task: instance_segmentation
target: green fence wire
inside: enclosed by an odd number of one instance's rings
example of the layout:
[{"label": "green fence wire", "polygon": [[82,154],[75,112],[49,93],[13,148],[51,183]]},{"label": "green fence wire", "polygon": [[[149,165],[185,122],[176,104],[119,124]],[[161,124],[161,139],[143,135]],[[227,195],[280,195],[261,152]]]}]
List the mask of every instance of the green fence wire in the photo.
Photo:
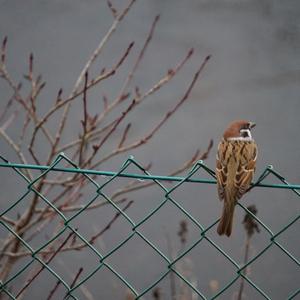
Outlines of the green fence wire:
[{"label": "green fence wire", "polygon": [[[234,284],[239,278],[243,278],[265,299],[271,299],[262,286],[259,286],[243,271],[272,247],[277,247],[285,255],[300,269],[299,258],[286,249],[279,241],[279,237],[299,220],[300,212],[296,212],[292,220],[275,233],[259,218],[240,203],[237,204],[253,217],[266,232],[269,236],[269,243],[245,264],[241,265],[228,254],[206,234],[217,224],[218,220],[205,227],[173,198],[172,194],[177,188],[188,182],[207,184],[216,184],[214,171],[207,167],[202,161],[198,161],[184,177],[176,176],[162,176],[152,175],[132,157],[128,158],[117,172],[100,171],[87,169],[80,169],[68,157],[61,153],[50,166],[16,164],[8,162],[5,158],[1,157],[0,167],[12,169],[27,182],[27,191],[12,204],[0,212],[0,224],[21,242],[31,256],[31,260],[15,274],[0,283],[0,294],[6,294],[10,300],[18,297],[12,293],[9,286],[14,284],[15,280],[36,261],[55,277],[59,283],[63,285],[67,291],[65,299],[78,299],[74,292],[101,269],[106,268],[122,281],[133,294],[136,299],[140,299],[171,273],[186,283],[200,299],[216,299]],[[186,256],[191,250],[199,245],[204,239],[211,245],[235,267],[236,273],[234,277],[214,295],[209,298],[191,282],[174,265]],[[132,228],[132,232],[114,248],[104,255],[91,243],[71,225],[71,221],[83,214],[88,207],[94,203],[99,196],[103,198],[121,215],[125,218]],[[199,230],[199,238],[195,241],[174,259],[169,257],[138,229],[167,203],[170,203],[178,208]],[[24,238],[15,231],[12,225],[5,221],[5,215],[26,198],[29,193],[34,193],[56,212],[64,224],[63,228],[53,237],[35,250]],[[90,273],[71,286],[46,262],[39,255],[49,244],[61,237],[66,231],[70,231],[89,248],[98,257],[99,262]],[[143,290],[138,290],[129,280],[125,278],[112,266],[108,262],[108,258],[136,236],[140,237],[144,241],[166,262],[166,268],[164,272]],[[84,175],[96,191],[96,195],[69,218],[54,204],[35,188],[35,184],[49,172],[78,173]],[[103,191],[104,187],[119,177],[124,177],[154,182],[163,191],[164,197],[161,202],[137,223],[125,212]],[[250,188],[261,188],[288,189],[300,197],[300,185],[290,183],[271,166],[267,166]],[[22,170],[38,170],[42,173],[33,180],[29,179]],[[212,179],[199,179],[192,176],[202,168]],[[298,289],[290,291],[287,299],[296,299],[300,294],[300,284]],[[107,177],[104,184],[98,184],[91,175],[100,175]],[[282,183],[278,184],[265,183],[265,179],[271,176],[276,177]],[[143,174],[125,172],[132,165],[138,168]],[[60,162],[66,162],[72,166],[69,168],[59,167]],[[163,182],[177,182],[171,188],[167,188]]]}]

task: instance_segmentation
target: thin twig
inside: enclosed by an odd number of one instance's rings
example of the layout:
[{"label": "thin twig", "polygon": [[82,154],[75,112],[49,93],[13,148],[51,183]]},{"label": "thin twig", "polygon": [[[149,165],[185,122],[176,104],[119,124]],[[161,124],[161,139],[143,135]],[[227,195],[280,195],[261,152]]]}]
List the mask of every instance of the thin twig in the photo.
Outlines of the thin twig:
[{"label": "thin twig", "polygon": [[[65,106],[70,104],[73,100],[84,93],[85,88],[82,88],[82,89],[71,94],[68,98],[64,100],[56,101],[55,105],[48,111],[35,127],[32,136],[30,143],[30,146],[33,147],[36,137],[38,130],[43,127],[44,124],[48,121],[49,117],[61,108]],[[119,67],[120,67],[128,55],[134,44],[135,43],[130,43],[130,44],[120,59],[110,70],[103,74],[98,76],[87,84],[86,90],[88,90],[99,83],[99,82],[108,78],[114,75]],[[66,119],[66,114],[64,113],[63,112],[62,120]],[[63,129],[64,122],[61,123],[63,124],[59,127]]]},{"label": "thin twig", "polygon": [[17,223],[15,221],[5,216],[1,216],[0,219],[1,220],[2,220],[6,223],[12,225],[13,226]]},{"label": "thin twig", "polygon": [[93,150],[94,150],[92,154],[87,160],[84,164],[83,167],[85,167],[89,165],[97,153],[98,151],[104,144],[122,121],[133,108],[136,104],[136,100],[134,99],[133,99],[129,106],[121,114],[116,120],[113,127],[108,131],[101,141],[97,144],[93,145]]},{"label": "thin twig", "polygon": [[[51,253],[51,256],[46,260],[45,264],[48,265],[53,259],[61,250],[66,244],[68,241],[74,234],[72,231],[67,237],[55,251]],[[17,294],[16,297],[17,298],[23,293],[34,280],[45,268],[44,264],[36,273],[21,289]]]},{"label": "thin twig", "polygon": [[106,107],[106,108],[103,112],[99,117],[96,123],[100,123],[109,112],[113,110],[116,106],[124,100],[123,97],[126,93],[126,90],[130,84],[137,69],[143,58],[153,36],[155,28],[159,19],[159,15],[157,15],[154,20],[151,26],[150,30],[143,46],[136,60],[132,69],[129,73],[125,80],[125,81],[118,95],[114,101]]},{"label": "thin twig", "polygon": [[[94,51],[83,68],[75,84],[71,93],[70,98],[74,96],[77,92],[81,83],[83,80],[84,76],[88,71],[90,67],[100,54],[113,33],[114,33],[118,25],[128,12],[136,0],[131,0],[120,15],[117,16],[117,17],[110,28],[106,34],[101,40],[98,46]],[[57,136],[61,134],[66,122],[67,118],[70,108],[70,103],[68,102],[64,109],[60,128],[57,133]]]},{"label": "thin twig", "polygon": [[84,268],[80,267],[75,277],[74,278],[74,279],[71,284],[70,287],[71,288],[75,286],[76,282],[83,270],[83,269]]},{"label": "thin twig", "polygon": [[107,4],[114,18],[116,18],[118,14],[117,10],[115,8],[112,4],[110,0],[107,0]]},{"label": "thin twig", "polygon": [[[94,298],[91,293],[88,289],[84,284],[81,284],[79,287],[79,288],[81,291],[84,297],[84,299],[89,300],[94,300]],[[70,274],[69,275],[72,279],[72,271],[69,269],[64,261],[65,260],[59,259],[58,258],[58,262],[62,265],[61,266],[66,269],[66,274]]]},{"label": "thin twig", "polygon": [[58,289],[61,284],[61,281],[58,280],[55,285],[54,287],[50,292],[47,298],[47,300],[51,300],[51,299],[55,293],[57,289]]},{"label": "thin twig", "polygon": [[85,76],[84,90],[83,97],[83,108],[84,116],[82,122],[83,132],[80,145],[79,148],[79,166],[81,166],[83,159],[83,148],[87,146],[86,143],[86,135],[88,131],[87,124],[88,120],[87,103],[87,91],[88,77],[88,73],[86,73]]},{"label": "thin twig", "polygon": [[9,109],[12,105],[15,97],[15,95],[12,95],[8,100],[5,106],[0,115],[0,122],[2,122]]},{"label": "thin twig", "polygon": [[[189,86],[184,95],[176,104],[173,108],[169,110],[161,120],[152,128],[148,134],[147,134],[142,138],[134,142],[129,145],[118,148],[115,149],[106,156],[105,156],[100,160],[92,164],[91,168],[96,168],[101,164],[106,161],[110,158],[118,154],[126,152],[126,151],[134,149],[143,145],[147,143],[155,134],[168,120],[181,106],[188,98],[200,74],[203,70],[205,66],[210,58],[210,56],[207,56],[204,60],[195,74],[192,81]],[[136,100],[136,103],[138,103],[138,100]]]},{"label": "thin twig", "polygon": [[121,139],[117,147],[117,148],[121,148],[123,145],[128,135],[128,133],[131,127],[131,123],[128,123],[124,130],[122,135],[121,138]]},{"label": "thin twig", "polygon": [[[113,218],[108,223],[103,229],[96,234],[91,237],[88,241],[89,245],[90,244],[96,243],[94,242],[107,231],[111,228],[112,224],[121,216],[121,212],[117,212]],[[63,252],[75,250],[80,250],[88,246],[88,244],[84,242],[80,243],[79,241],[79,243],[70,245],[65,247],[60,247],[59,252]],[[26,256],[31,255],[31,252],[26,251],[22,251],[22,252],[15,253],[11,252],[3,252],[3,255],[8,257],[17,258]],[[38,251],[40,255],[46,255],[53,254],[55,250],[49,249],[45,250]],[[125,212],[133,203],[133,201],[129,201],[122,210],[123,211]],[[126,199],[122,199],[122,202],[126,201]]]},{"label": "thin twig", "polygon": [[[35,124],[39,124],[40,120],[37,117],[37,116],[28,105],[24,99],[22,97],[20,93],[20,84],[16,85],[11,78],[5,66],[6,65],[2,65],[0,69],[0,71],[2,76],[14,92],[14,98],[28,113],[34,122]],[[53,139],[50,133],[47,128],[42,125],[41,127],[40,127],[46,138],[50,144],[51,146],[53,143]]]},{"label": "thin twig", "polygon": [[[4,130],[0,127],[0,137],[1,135],[12,148],[15,152],[19,158],[21,162],[21,163],[26,164],[28,163],[26,159],[19,146],[8,136]],[[30,171],[28,170],[26,170],[24,171],[27,177],[31,180],[32,180],[32,175]]]},{"label": "thin twig", "polygon": [[6,50],[8,38],[6,35],[2,41],[1,50],[1,65],[4,65],[6,56]]},{"label": "thin twig", "polygon": [[[116,120],[113,120],[113,121],[109,123],[103,127],[88,133],[87,132],[86,138],[90,140],[91,142],[99,138],[99,136],[109,129],[115,124]],[[67,150],[80,144],[82,140],[82,138],[77,139],[67,144],[56,150],[56,154],[63,152]]]},{"label": "thin twig", "polygon": [[[171,176],[175,176],[179,174],[192,167],[195,162],[199,160],[203,160],[207,159],[211,150],[213,145],[213,141],[211,139],[205,152],[201,154],[198,149],[191,158],[185,162],[178,168],[167,175]],[[144,183],[134,180],[125,186],[114,192],[111,197],[113,201],[120,196],[134,191],[150,187],[156,184],[155,182],[148,182]],[[71,206],[61,207],[60,210],[66,212],[77,211],[82,209],[82,204],[78,206]],[[87,210],[91,209],[95,209],[105,205],[107,205],[107,201],[97,203],[93,204],[86,208]],[[115,201],[116,204],[123,202],[123,199]],[[36,213],[40,213],[43,211],[37,208]],[[49,206],[48,211],[54,211]],[[61,197],[61,195],[57,197]]]},{"label": "thin twig", "polygon": [[116,29],[118,25],[122,20],[128,12],[136,0],[130,0],[128,4],[125,8],[121,14],[119,14],[106,34],[101,40],[99,44],[92,54],[83,68],[74,86],[72,94],[76,93],[80,85],[83,80],[85,74],[93,63],[101,53],[105,45],[108,41]]}]

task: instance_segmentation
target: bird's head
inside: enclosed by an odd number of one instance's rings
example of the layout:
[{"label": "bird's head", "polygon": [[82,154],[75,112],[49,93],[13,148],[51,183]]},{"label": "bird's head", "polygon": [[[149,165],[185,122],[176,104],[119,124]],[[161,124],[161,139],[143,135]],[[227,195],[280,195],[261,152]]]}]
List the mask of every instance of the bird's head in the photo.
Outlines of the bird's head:
[{"label": "bird's head", "polygon": [[252,140],[251,130],[256,124],[252,122],[243,120],[238,120],[233,122],[227,127],[227,128],[224,133],[223,136],[225,140]]}]

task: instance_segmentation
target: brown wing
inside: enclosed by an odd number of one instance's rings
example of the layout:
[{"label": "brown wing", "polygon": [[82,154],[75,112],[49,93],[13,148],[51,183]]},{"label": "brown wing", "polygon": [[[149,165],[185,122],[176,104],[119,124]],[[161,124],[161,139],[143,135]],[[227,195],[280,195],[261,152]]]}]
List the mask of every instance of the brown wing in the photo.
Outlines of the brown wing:
[{"label": "brown wing", "polygon": [[[242,195],[246,192],[249,187],[252,180],[255,169],[255,165],[257,156],[257,147],[254,141],[247,142],[243,141],[230,142],[223,140],[218,144],[218,150],[216,160],[216,172],[218,191],[219,199],[224,201],[225,197],[225,193],[226,185],[230,184],[228,178],[232,178],[232,172],[236,174],[234,178],[234,183],[235,191],[232,190],[236,200],[240,199]],[[230,168],[231,170],[231,175],[228,173]]]},{"label": "brown wing", "polygon": [[227,163],[228,161],[227,156],[226,158],[228,151],[228,144],[223,140],[219,143],[218,148],[218,150],[216,158],[216,169],[217,185],[219,198],[220,200],[224,200],[225,196],[225,190],[228,173]]},{"label": "brown wing", "polygon": [[237,169],[237,170],[234,183],[235,183],[235,187],[237,188],[236,199],[240,199],[243,194],[247,191],[250,185],[254,175],[257,156],[257,146],[255,142],[251,141],[252,142],[247,142],[241,146],[240,151],[240,155],[237,156],[240,158],[240,163]]}]

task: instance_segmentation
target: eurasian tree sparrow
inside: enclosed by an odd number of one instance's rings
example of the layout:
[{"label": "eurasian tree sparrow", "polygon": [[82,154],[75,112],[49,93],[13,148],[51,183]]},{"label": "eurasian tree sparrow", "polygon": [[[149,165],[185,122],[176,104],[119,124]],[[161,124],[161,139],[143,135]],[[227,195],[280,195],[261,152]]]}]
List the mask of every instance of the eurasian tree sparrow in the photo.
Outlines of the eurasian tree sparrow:
[{"label": "eurasian tree sparrow", "polygon": [[217,230],[218,234],[230,236],[232,231],[232,226],[235,206],[237,202],[248,189],[252,180],[255,169],[255,165],[257,157],[257,145],[253,139],[250,130],[256,125],[254,123],[242,120],[232,122],[224,132],[223,137],[218,146],[216,166],[216,174],[219,199],[224,201],[223,211]]}]

